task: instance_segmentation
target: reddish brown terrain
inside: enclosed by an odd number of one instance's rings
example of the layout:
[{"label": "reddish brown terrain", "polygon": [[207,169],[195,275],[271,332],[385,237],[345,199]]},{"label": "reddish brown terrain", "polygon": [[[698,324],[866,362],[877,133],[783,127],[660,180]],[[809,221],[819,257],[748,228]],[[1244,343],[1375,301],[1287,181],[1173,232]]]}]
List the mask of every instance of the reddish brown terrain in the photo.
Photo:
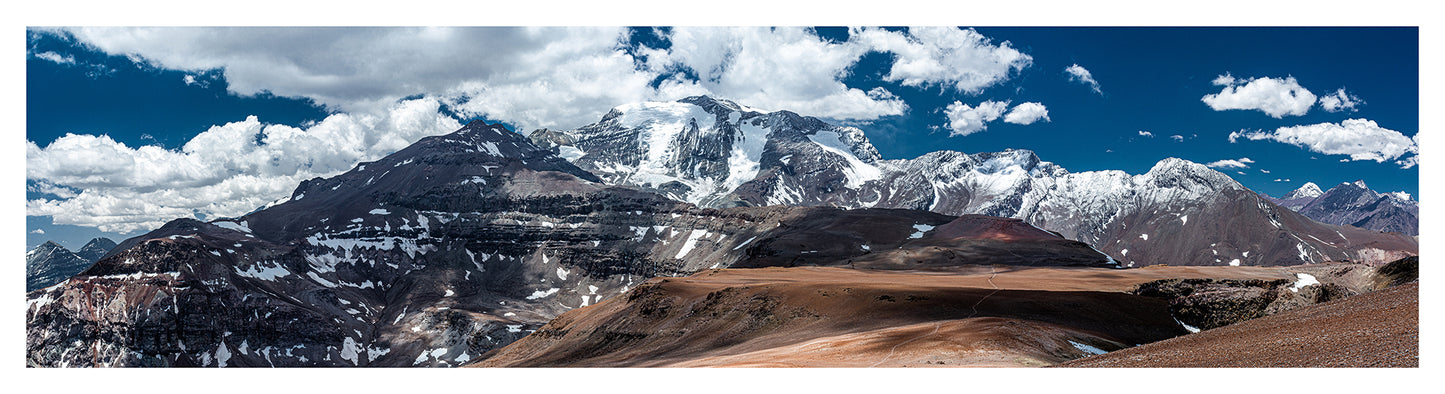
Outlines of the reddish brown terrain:
[{"label": "reddish brown terrain", "polygon": [[1319,304],[1163,341],[1063,363],[1062,367],[1419,367],[1419,283],[1414,282],[1340,300]]},{"label": "reddish brown terrain", "polygon": [[861,367],[1046,366],[1086,356],[1093,352],[1119,350],[1188,333],[1171,315],[1168,299],[1129,294],[1141,284],[1164,279],[1199,279],[1267,282],[1296,280],[1294,267],[1154,267],[1124,270],[1094,268],[975,266],[946,271],[884,271],[818,267],[708,270],[688,277],[652,279],[621,296],[587,307],[567,312],[529,336],[487,356],[474,366],[493,367],[518,366],[545,367],[581,366],[604,367],[641,366],[706,367]]}]

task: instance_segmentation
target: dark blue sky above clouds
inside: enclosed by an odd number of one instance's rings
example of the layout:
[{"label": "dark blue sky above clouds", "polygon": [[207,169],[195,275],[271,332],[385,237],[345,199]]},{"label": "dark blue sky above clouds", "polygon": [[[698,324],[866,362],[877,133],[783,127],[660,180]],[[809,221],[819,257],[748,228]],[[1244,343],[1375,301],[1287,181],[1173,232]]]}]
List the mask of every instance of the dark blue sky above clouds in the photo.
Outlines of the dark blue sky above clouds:
[{"label": "dark blue sky above clouds", "polygon": [[[288,194],[298,180],[332,174],[475,118],[502,122],[524,133],[539,127],[570,129],[596,120],[613,105],[705,93],[770,110],[786,109],[861,128],[886,159],[910,158],[939,149],[973,153],[1027,148],[1071,171],[1118,170],[1140,174],[1167,156],[1208,163],[1254,190],[1278,196],[1311,181],[1324,188],[1362,178],[1375,190],[1419,193],[1419,167],[1409,163],[1419,150],[1410,139],[1419,129],[1419,40],[1416,28],[1082,28],[982,27],[967,31],[888,29],[505,29],[294,29],[91,29],[27,31],[25,138],[34,145],[27,157],[27,247],[55,238],[74,249],[95,235],[135,236],[170,218],[234,216]],[[120,171],[72,169],[57,163],[93,154]],[[1323,98],[1343,88],[1346,105],[1326,109],[1318,99],[1302,110],[1300,92]],[[1408,146],[1366,147],[1350,139],[1380,141],[1379,135],[1398,135]],[[1246,109],[1217,109],[1202,99],[1208,95],[1229,96],[1226,105]],[[1048,114],[1013,120],[1009,111],[1044,108]],[[1074,64],[1087,70],[1096,86],[1064,71]],[[950,121],[987,106],[997,113],[973,112],[971,127]],[[1271,100],[1290,91],[1295,102]],[[231,147],[227,139],[250,142]]]}]

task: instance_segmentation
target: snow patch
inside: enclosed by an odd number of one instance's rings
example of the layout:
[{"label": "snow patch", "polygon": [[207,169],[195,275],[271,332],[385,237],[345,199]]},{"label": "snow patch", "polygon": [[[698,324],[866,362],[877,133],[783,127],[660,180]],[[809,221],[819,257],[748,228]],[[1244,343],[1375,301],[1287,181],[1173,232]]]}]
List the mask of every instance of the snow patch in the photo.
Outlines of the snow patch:
[{"label": "snow patch", "polygon": [[1298,280],[1289,288],[1293,292],[1298,292],[1300,289],[1310,285],[1320,284],[1316,277],[1312,275],[1304,273],[1297,273],[1296,276]]},{"label": "snow patch", "polygon": [[675,257],[677,259],[681,259],[689,253],[695,246],[698,239],[708,235],[708,231],[701,229],[694,229],[689,235],[687,239]]},{"label": "snow patch", "polygon": [[218,367],[222,368],[226,367],[231,354],[227,348],[223,339],[220,343],[216,352],[216,356],[218,363]]},{"label": "snow patch", "polygon": [[911,239],[915,239],[922,238],[925,233],[934,229],[934,226],[921,224],[916,224],[912,226],[916,231],[908,237]]},{"label": "snow patch", "polygon": [[1182,327],[1191,333],[1197,333],[1201,331],[1201,329],[1184,323],[1176,318],[1174,320]]},{"label": "snow patch", "polygon": [[251,233],[251,232],[246,221],[235,222],[227,221],[217,221],[212,223],[213,224],[219,227],[229,229],[235,231],[246,233]]},{"label": "snow patch", "polygon": [[1104,354],[1108,352],[1096,347],[1081,343],[1070,340],[1071,341],[1067,341],[1077,349],[1091,355],[1095,355]]},{"label": "snow patch", "polygon": [[[253,266],[245,270],[236,269],[236,273],[241,276],[265,280],[275,280],[279,277],[291,275],[291,272],[276,262],[272,261],[256,262]],[[276,265],[265,265],[266,262],[274,263]]]},{"label": "snow patch", "polygon": [[374,209],[369,211],[368,213],[372,215],[389,215],[390,211],[386,209],[382,209],[378,208],[379,209]]},{"label": "snow patch", "polygon": [[339,287],[335,284],[320,277],[314,272],[307,272],[307,275],[316,282],[326,287],[332,287],[330,288]]},{"label": "snow patch", "polygon": [[525,298],[529,300],[533,300],[542,298],[550,296],[556,293],[561,289],[557,288],[552,288],[545,291],[536,291],[527,297]]},{"label": "snow patch", "polygon": [[560,146],[558,156],[570,162],[572,162],[586,155],[586,152],[573,146]]},{"label": "snow patch", "polygon": [[758,237],[754,236],[746,240],[745,241],[734,248],[731,250],[737,250],[745,246],[757,238]]}]

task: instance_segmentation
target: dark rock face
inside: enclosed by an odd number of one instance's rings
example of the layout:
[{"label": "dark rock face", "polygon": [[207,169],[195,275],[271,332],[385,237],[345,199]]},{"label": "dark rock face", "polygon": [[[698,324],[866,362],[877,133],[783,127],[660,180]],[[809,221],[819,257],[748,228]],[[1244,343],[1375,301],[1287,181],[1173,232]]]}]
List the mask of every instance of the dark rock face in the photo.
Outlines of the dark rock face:
[{"label": "dark rock face", "polygon": [[1312,219],[1323,223],[1352,226],[1372,230],[1386,232],[1395,232],[1407,235],[1419,235],[1419,204],[1408,196],[1395,193],[1378,193],[1368,188],[1362,180],[1351,183],[1342,183],[1324,192],[1318,194],[1296,191],[1282,199],[1271,199]]},{"label": "dark rock face", "polygon": [[1142,284],[1133,289],[1132,294],[1169,300],[1171,313],[1182,323],[1201,329],[1211,329],[1302,307],[1344,298],[1358,294],[1356,290],[1338,283],[1330,282],[1299,286],[1300,282],[1283,280],[1165,279]]},{"label": "dark rock face", "polygon": [[[597,183],[600,179],[498,125],[474,123],[450,135],[425,138],[417,144],[334,177],[304,181],[288,201],[238,218],[203,222],[181,218],[147,234],[124,241],[99,262],[64,285],[28,293],[27,361],[36,366],[450,366],[466,364],[525,335],[561,313],[618,295],[652,277],[685,275],[705,269],[734,266],[843,265],[849,259],[874,268],[917,268],[901,259],[881,259],[861,245],[873,245],[893,255],[938,255],[922,265],[1006,263],[988,259],[965,260],[987,248],[1016,248],[1024,254],[1058,254],[1060,259],[1035,263],[1111,266],[1109,258],[1081,244],[1039,231],[1030,235],[1046,242],[982,243],[932,235],[920,228],[949,225],[955,217],[912,210],[848,210],[820,207],[777,207],[701,208],[643,191]],[[974,218],[953,227],[984,226],[999,218]],[[788,244],[819,245],[818,253],[803,253]]]},{"label": "dark rock face", "polygon": [[1376,268],[1372,280],[1373,290],[1379,290],[1412,282],[1417,282],[1419,279],[1419,256],[1410,256],[1412,257],[1403,258]]}]

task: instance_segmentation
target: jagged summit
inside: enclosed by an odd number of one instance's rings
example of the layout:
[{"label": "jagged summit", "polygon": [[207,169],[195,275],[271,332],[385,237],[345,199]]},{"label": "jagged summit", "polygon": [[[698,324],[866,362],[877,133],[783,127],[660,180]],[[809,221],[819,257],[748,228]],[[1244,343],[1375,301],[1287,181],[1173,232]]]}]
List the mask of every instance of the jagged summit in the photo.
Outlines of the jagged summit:
[{"label": "jagged summit", "polygon": [[28,252],[28,254],[35,253],[45,253],[52,252],[58,250],[65,249],[64,247],[58,244],[53,241],[47,241]]}]

